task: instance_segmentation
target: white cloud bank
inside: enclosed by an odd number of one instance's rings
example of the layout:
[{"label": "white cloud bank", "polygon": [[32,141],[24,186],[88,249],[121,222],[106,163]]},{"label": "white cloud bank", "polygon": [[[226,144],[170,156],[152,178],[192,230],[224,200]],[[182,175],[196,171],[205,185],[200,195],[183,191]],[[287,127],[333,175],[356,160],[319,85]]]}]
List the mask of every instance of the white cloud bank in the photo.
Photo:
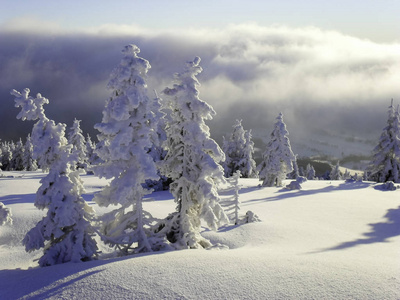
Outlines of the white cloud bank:
[{"label": "white cloud bank", "polygon": [[198,56],[202,58],[203,73],[199,77],[201,98],[213,105],[218,114],[211,124],[211,128],[217,137],[230,130],[235,118],[241,118],[245,127],[265,130],[265,135],[269,134],[276,115],[282,110],[292,136],[304,136],[318,129],[324,128],[331,132],[346,132],[350,135],[362,135],[373,140],[386,123],[386,109],[391,99],[400,97],[400,44],[379,44],[331,31],[324,31],[317,28],[292,28],[280,26],[263,27],[253,24],[233,25],[218,29],[188,29],[156,31],[133,26],[106,25],[83,32],[65,32],[55,26],[33,26],[30,19],[28,28],[9,24],[0,28],[0,38],[3,42],[0,51],[0,93],[1,101],[0,114],[9,115],[5,102],[12,107],[12,100],[8,93],[10,89],[28,87],[51,99],[49,109],[57,120],[71,123],[74,117],[84,119],[82,124],[88,131],[101,117],[101,111],[108,94],[105,87],[110,71],[120,60],[120,51],[125,44],[134,43],[140,47],[142,56],[150,61],[152,69],[149,73],[149,90],[155,89],[160,90],[171,83],[173,73],[181,70],[184,62]]}]

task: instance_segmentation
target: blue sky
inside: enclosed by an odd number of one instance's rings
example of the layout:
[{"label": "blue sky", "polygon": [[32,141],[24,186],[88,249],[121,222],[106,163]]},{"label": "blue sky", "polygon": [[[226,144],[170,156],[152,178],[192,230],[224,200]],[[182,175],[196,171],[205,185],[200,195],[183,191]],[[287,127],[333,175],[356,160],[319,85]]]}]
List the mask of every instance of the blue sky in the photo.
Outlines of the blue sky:
[{"label": "blue sky", "polygon": [[50,0],[28,1],[19,1],[1,0],[0,24],[22,24],[31,18],[54,23],[65,29],[79,29],[93,27],[98,27],[105,24],[133,24],[150,29],[220,27],[229,24],[237,24],[247,22],[255,22],[263,27],[277,24],[295,27],[313,26],[326,30],[336,30],[346,34],[379,42],[391,42],[399,40],[400,32],[399,18],[400,8],[400,0],[337,0],[333,1],[301,0],[259,1],[219,0],[186,1],[178,0],[147,0],[137,1],[131,0],[103,1],[86,0],[80,1],[58,1]]}]

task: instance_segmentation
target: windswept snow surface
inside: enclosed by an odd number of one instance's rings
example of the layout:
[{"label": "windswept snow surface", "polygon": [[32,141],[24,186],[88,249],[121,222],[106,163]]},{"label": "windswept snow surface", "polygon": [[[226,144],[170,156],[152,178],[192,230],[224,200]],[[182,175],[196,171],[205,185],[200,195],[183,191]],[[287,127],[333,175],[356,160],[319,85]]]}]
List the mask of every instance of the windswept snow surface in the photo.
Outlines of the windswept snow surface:
[{"label": "windswept snow surface", "polygon": [[[43,174],[39,172],[3,172],[0,179],[0,201],[13,210],[13,225],[0,226],[0,299],[210,299],[400,299],[400,191],[379,191],[379,185],[371,182],[317,181],[308,181],[302,184],[302,190],[289,190],[272,187],[258,187],[259,181],[254,179],[240,179],[241,214],[251,209],[263,222],[236,226],[228,226],[215,233],[204,229],[203,235],[213,242],[227,245],[231,249],[187,250],[114,258],[109,253],[99,260],[81,263],[72,263],[40,268],[34,260],[41,256],[41,251],[26,253],[20,242],[25,234],[45,214],[33,206],[36,191]],[[156,217],[164,217],[176,207],[168,192],[155,192],[143,205]],[[84,197],[100,214],[105,212],[105,208],[100,208],[92,202],[93,194],[106,184],[106,180],[101,180],[93,176],[83,176],[86,189]],[[221,191],[222,198],[229,197],[231,192]]]}]

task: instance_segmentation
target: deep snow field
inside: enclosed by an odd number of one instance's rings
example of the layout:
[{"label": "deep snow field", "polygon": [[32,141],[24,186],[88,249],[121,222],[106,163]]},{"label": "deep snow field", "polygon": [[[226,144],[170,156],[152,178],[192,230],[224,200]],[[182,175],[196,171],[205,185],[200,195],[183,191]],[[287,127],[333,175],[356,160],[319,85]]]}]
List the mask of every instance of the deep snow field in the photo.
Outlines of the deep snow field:
[{"label": "deep snow field", "polygon": [[[80,263],[72,263],[40,268],[34,260],[41,256],[42,250],[27,254],[20,242],[25,234],[45,214],[33,205],[40,178],[45,175],[40,172],[2,172],[0,180],[0,201],[13,210],[13,225],[0,226],[0,299],[208,299],[400,299],[400,191],[379,191],[379,185],[371,182],[317,181],[308,181],[302,184],[303,190],[258,187],[259,181],[255,179],[241,179],[240,199],[242,203],[242,215],[248,210],[255,212],[263,222],[221,228],[217,233],[204,229],[203,235],[213,242],[228,246],[229,250],[218,248],[210,250],[190,250],[156,253],[125,257],[114,257],[108,252],[100,260]],[[156,192],[145,203],[145,208],[156,217],[162,218],[175,209],[175,204],[168,192]],[[100,215],[105,211],[92,202],[93,194],[106,184],[105,180],[85,175],[84,179],[86,191],[84,197]],[[228,197],[232,192],[221,191],[222,198]],[[101,246],[101,251],[109,252],[106,247]]]}]

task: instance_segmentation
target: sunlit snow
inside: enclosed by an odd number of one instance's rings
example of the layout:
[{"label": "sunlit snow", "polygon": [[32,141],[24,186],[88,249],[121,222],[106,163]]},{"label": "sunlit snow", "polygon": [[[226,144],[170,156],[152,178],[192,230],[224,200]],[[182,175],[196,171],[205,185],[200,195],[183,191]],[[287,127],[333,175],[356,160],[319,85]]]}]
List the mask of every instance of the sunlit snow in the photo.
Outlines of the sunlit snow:
[{"label": "sunlit snow", "polygon": [[[274,187],[259,187],[258,179],[240,179],[241,215],[250,210],[255,212],[262,221],[238,226],[223,227],[217,232],[204,230],[202,234],[214,243],[228,246],[229,250],[217,247],[212,250],[184,250],[115,258],[112,251],[99,243],[103,253],[99,260],[79,263],[69,263],[40,268],[35,260],[41,256],[41,251],[26,253],[21,243],[24,236],[43,216],[44,212],[37,210],[33,204],[40,179],[45,175],[40,172],[1,172],[0,177],[0,201],[12,210],[13,224],[0,226],[0,299],[238,299],[400,299],[400,191],[382,191],[379,184],[370,182],[320,181],[305,181],[300,191]],[[156,192],[144,202],[144,208],[157,217],[162,218],[175,209],[175,204],[169,192]],[[106,185],[107,181],[93,176],[84,175],[86,192],[83,196],[99,215],[105,212],[107,208],[99,208],[92,200],[93,194]],[[220,193],[223,199],[232,197],[234,191],[224,190],[226,186],[221,188]]]}]

